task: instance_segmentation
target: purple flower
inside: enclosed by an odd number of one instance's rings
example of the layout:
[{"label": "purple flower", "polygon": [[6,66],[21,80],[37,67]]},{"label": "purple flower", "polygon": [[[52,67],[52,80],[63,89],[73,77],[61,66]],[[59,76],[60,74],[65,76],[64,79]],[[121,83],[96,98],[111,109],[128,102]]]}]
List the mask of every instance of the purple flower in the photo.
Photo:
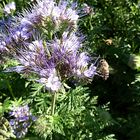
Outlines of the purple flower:
[{"label": "purple flower", "polygon": [[63,42],[62,44],[64,48],[66,51],[66,52],[70,52],[73,53],[78,51],[82,46],[83,37],[79,37],[78,39],[78,36],[74,33],[72,33],[69,35],[68,36],[69,32],[64,32],[62,36]]},{"label": "purple flower", "polygon": [[85,2],[83,5],[83,9],[82,10],[83,14],[88,15],[86,14],[91,14],[93,11],[92,7],[88,6]]},{"label": "purple flower", "polygon": [[41,24],[43,20],[43,15],[42,17],[41,13],[38,13],[40,12],[36,9],[32,9],[30,12],[26,12],[26,10],[21,17],[18,19],[17,17],[18,21],[19,19],[20,25],[22,28],[26,28],[26,30],[31,30],[37,26],[37,25]]},{"label": "purple flower", "polygon": [[93,76],[97,74],[96,71],[96,67],[93,63],[88,69],[84,71],[84,75],[89,78],[93,78]]},{"label": "purple flower", "polygon": [[9,14],[13,11],[15,11],[16,7],[15,2],[12,2],[10,3],[6,5],[5,4],[4,11],[7,15],[8,14]]},{"label": "purple flower", "polygon": [[29,68],[25,68],[25,66],[18,66],[14,67],[8,68],[3,72],[13,72],[22,73],[29,70],[27,69]]},{"label": "purple flower", "polygon": [[[13,27],[9,29],[9,34],[5,41],[7,46],[8,46],[9,50],[11,49],[14,56],[20,63],[21,65],[5,71],[27,72],[36,74],[39,78],[35,81],[42,83],[45,86],[47,90],[51,90],[53,92],[57,91],[62,87],[62,82],[69,78],[80,79],[87,81],[88,77],[90,80],[94,76],[96,72],[96,68],[94,64],[91,64],[91,59],[87,52],[83,51],[83,47],[82,43],[84,39],[82,35],[77,33],[75,28],[70,27],[77,25],[78,17],[79,17],[78,13],[76,9],[76,4],[74,3],[71,4],[66,1],[61,0],[58,4],[52,0],[38,0],[36,4],[29,10],[23,12],[22,14],[15,18],[15,23],[12,23]],[[17,118],[23,121],[27,118],[26,117],[19,115],[18,112],[15,112]],[[60,34],[61,35],[57,36],[57,31],[58,33],[60,29]],[[22,111],[16,110],[20,112]]]},{"label": "purple flower", "polygon": [[61,39],[57,39],[57,37],[55,40],[48,44],[51,48],[52,50],[52,54],[58,62],[60,59],[68,62],[69,63],[67,59],[69,59],[67,58],[73,56],[74,53],[75,55],[82,46],[82,44],[81,43],[83,38],[78,38],[75,33],[73,33],[69,34],[69,32],[65,32],[62,34],[62,38]]},{"label": "purple flower", "polygon": [[[71,26],[75,27],[79,16],[78,15],[75,7],[74,7],[72,3],[71,5],[67,2],[62,1],[57,4],[54,0],[39,0],[30,10],[26,10],[21,14],[20,14],[12,19],[14,20],[11,20],[10,25],[7,30],[9,33],[5,38],[6,45],[10,51],[15,51],[14,48],[18,49],[27,43],[29,43],[33,40],[34,36],[42,34],[42,32],[40,32],[42,28],[47,30],[48,28],[49,27],[49,32],[57,30],[62,26],[67,23],[67,26],[62,30],[64,30],[71,27]],[[73,40],[76,44],[76,38],[74,41],[74,37],[73,35]],[[14,3],[11,3],[11,5],[12,7]],[[72,43],[70,42],[64,42],[67,43]],[[52,25],[52,27],[50,27],[48,26]]]},{"label": "purple flower", "polygon": [[31,121],[35,121],[35,119],[32,119],[33,117],[30,112],[29,109],[28,105],[24,105],[26,106],[14,107],[13,107],[11,112],[9,112],[9,113],[12,118],[11,120],[10,118],[10,124],[14,131],[14,133],[18,139],[19,138],[24,137],[28,131],[29,126],[30,128],[31,122]]},{"label": "purple flower", "polygon": [[38,12],[45,18],[49,17],[51,15],[51,11],[52,13],[54,6],[55,8],[56,3],[52,0],[40,0],[36,2],[38,3],[37,4],[34,8],[34,10],[37,10],[38,8]]},{"label": "purple flower", "polygon": [[90,59],[86,52],[82,52],[82,54],[81,52],[77,60],[77,64],[78,68],[87,67],[90,60]]},{"label": "purple flower", "polygon": [[10,121],[10,125],[13,126],[15,125],[15,119],[11,119]]},{"label": "purple flower", "polygon": [[81,79],[88,78],[93,78],[94,74],[95,74],[96,68],[93,63],[90,67],[89,65],[90,59],[87,52],[81,52],[80,54],[79,49],[83,48],[82,47],[82,42],[83,38],[77,37],[75,33],[68,34],[68,32],[64,32],[61,39],[57,39],[56,36],[54,41],[47,43],[46,43],[41,40],[36,40],[31,43],[27,43],[27,45],[22,48],[18,53],[20,54],[15,57],[21,62],[22,66],[18,66],[16,71],[17,71],[21,72],[26,71],[37,74],[40,78],[36,81],[45,85],[46,89],[53,91],[51,92],[58,91],[61,87],[61,82],[66,79],[72,77],[83,78]]},{"label": "purple flower", "polygon": [[71,6],[67,3],[69,2],[63,1],[61,1],[58,5],[59,11],[59,15],[58,20],[61,21],[69,21],[71,23],[76,24],[78,20],[79,16],[77,13],[76,8],[77,7],[72,6],[75,4],[71,4]]},{"label": "purple flower", "polygon": [[[76,8],[66,2],[62,1],[58,4],[52,0],[39,0],[36,5],[34,5],[32,9],[30,11],[26,11],[20,16],[22,17],[17,18],[21,25],[26,27],[29,26],[31,30],[31,27],[34,28],[38,25],[47,27],[47,22],[49,23],[50,21],[59,27],[59,25],[65,21],[66,21],[70,24],[67,25],[71,25],[71,23],[76,24],[76,21],[77,23],[79,17],[77,13]],[[45,26],[44,24],[44,20],[46,24]]]},{"label": "purple flower", "polygon": [[49,79],[42,78],[40,79],[40,83],[45,83],[46,88],[51,90],[52,91],[58,91],[61,87],[61,83],[58,77],[57,77],[55,69],[54,70],[53,69],[51,73],[48,78]]},{"label": "purple flower", "polygon": [[44,49],[48,46],[43,46],[43,42],[41,40],[39,41],[36,40],[29,44],[28,45],[24,50],[22,49],[19,56],[17,56],[17,57],[22,65],[23,65],[23,68],[21,67],[22,69],[26,68],[31,72],[33,72],[39,75],[41,78],[38,80],[37,81],[44,84],[45,85],[47,89],[49,89],[53,91],[57,91],[61,87],[61,83],[57,75],[57,73],[55,69],[55,65],[56,66],[54,58],[51,56],[49,51],[49,49],[47,54],[47,49]]},{"label": "purple flower", "polygon": [[12,43],[12,44],[14,48],[16,44],[24,44],[24,43],[28,38],[29,40],[30,34],[31,33],[27,33],[29,32],[25,30],[25,28],[20,29],[19,27],[17,30],[16,28],[13,32],[12,30],[9,37],[10,43]]},{"label": "purple flower", "polygon": [[87,52],[81,52],[83,53],[78,54],[75,60],[75,64],[76,64],[74,68],[73,66],[73,72],[75,75],[76,76],[80,78],[81,79],[87,79],[85,80],[90,79],[91,79],[95,76],[93,75],[96,75],[96,68],[95,63],[91,63],[91,58],[89,57]]}]

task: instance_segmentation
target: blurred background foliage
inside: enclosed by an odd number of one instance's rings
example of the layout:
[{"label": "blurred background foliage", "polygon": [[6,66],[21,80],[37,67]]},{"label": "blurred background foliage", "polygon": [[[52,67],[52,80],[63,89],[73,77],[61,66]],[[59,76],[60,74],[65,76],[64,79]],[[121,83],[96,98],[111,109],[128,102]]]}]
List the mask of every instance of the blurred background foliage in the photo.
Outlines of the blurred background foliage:
[{"label": "blurred background foliage", "polygon": [[[27,80],[27,77],[16,73],[2,73],[4,68],[15,65],[14,61],[11,62],[8,58],[4,60],[1,59],[0,72],[0,116],[7,118],[7,111],[10,105],[9,100],[19,99],[22,95],[22,100],[29,103],[32,110],[35,114],[40,116],[34,127],[29,132],[28,136],[32,139],[37,139],[29,136],[36,135],[44,140],[51,133],[49,129],[53,130],[53,138],[57,140],[61,139],[76,140],[111,140],[115,139],[120,140],[140,140],[140,64],[140,0],[120,0],[122,1],[114,0],[78,0],[78,5],[82,8],[85,3],[89,6],[90,10],[86,15],[81,16],[79,23],[79,29],[86,37],[85,43],[89,52],[94,56],[99,56],[107,61],[110,67],[110,74],[108,79],[104,80],[100,77],[95,77],[92,83],[83,88],[81,87],[77,87],[72,90],[68,91],[66,95],[62,94],[58,100],[57,105],[57,112],[53,122],[51,117],[44,114],[49,110],[50,98],[49,94],[44,94],[44,90],[39,85]],[[21,10],[29,6],[33,2],[26,0],[15,0],[16,6],[16,11],[14,14],[23,11]],[[11,2],[7,0],[0,0],[0,19],[6,18],[2,10],[5,4]],[[67,108],[67,99],[69,101],[71,109]],[[60,128],[61,124],[63,124],[63,128]],[[0,58],[4,54],[0,54]],[[0,23],[0,29],[2,26]],[[47,121],[48,125],[45,125]]]},{"label": "blurred background foliage", "polygon": [[107,81],[103,81],[100,77],[100,79],[95,78],[89,88],[92,90],[91,96],[98,95],[98,105],[102,105],[110,102],[109,106],[110,110],[110,114],[117,123],[116,123],[107,130],[108,131],[115,133],[116,138],[120,140],[128,139],[133,140],[138,140],[140,137],[139,117],[140,113],[139,114],[140,104],[140,92],[139,88],[140,88],[139,78],[140,50],[140,0],[120,0],[122,1],[115,0],[89,0],[85,1],[79,1],[84,2],[91,6],[93,10],[92,14],[90,14],[82,19],[81,20],[80,25],[81,29],[87,37],[87,41],[90,48],[91,53],[95,53],[102,57],[106,59],[110,66],[110,75]]}]

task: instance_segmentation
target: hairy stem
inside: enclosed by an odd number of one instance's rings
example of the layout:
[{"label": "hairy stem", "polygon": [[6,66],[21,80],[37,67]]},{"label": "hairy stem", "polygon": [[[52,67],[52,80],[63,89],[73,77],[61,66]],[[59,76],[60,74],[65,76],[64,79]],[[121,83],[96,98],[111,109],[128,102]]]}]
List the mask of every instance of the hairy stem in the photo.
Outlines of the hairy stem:
[{"label": "hairy stem", "polygon": [[55,109],[56,96],[56,91],[53,95],[52,93],[52,100],[51,113],[52,117],[54,115]]}]

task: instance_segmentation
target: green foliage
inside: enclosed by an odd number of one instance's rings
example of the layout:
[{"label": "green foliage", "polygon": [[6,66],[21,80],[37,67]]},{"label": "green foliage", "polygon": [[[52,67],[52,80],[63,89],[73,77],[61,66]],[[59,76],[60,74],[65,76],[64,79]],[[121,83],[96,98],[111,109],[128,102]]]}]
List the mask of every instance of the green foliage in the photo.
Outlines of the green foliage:
[{"label": "green foliage", "polygon": [[3,117],[0,117],[0,138],[1,140],[5,140],[11,138],[16,138],[13,134],[12,129],[8,121],[8,120]]},{"label": "green foliage", "polygon": [[3,116],[4,112],[8,112],[10,108],[11,104],[10,100],[8,99],[6,99],[2,104],[0,101],[0,117]]},{"label": "green foliage", "polygon": [[93,92],[92,96],[98,95],[98,105],[103,105],[110,101],[109,107],[111,115],[115,121],[113,126],[108,129],[111,133],[115,133],[116,138],[124,140],[125,139],[137,140],[140,136],[140,130],[137,125],[139,122],[137,118],[139,118],[140,93],[139,86],[140,88],[139,75],[139,60],[140,48],[139,42],[140,38],[139,37],[140,27],[139,22],[140,24],[140,10],[139,6],[140,2],[139,0],[131,1],[133,0],[124,0],[120,1],[116,0],[98,0],[88,1],[84,0],[88,5],[92,7],[94,12],[90,15],[86,16],[82,19],[80,23],[80,27],[87,37],[88,41],[85,43],[88,43],[90,47],[89,52],[96,53],[100,56],[107,60],[111,68],[109,80],[103,82],[100,78],[96,78],[90,86],[90,88]]},{"label": "green foliage", "polygon": [[[98,108],[96,107],[97,101],[97,97],[94,97],[90,98],[88,89],[86,88],[80,87],[76,87],[76,89],[72,89],[65,93],[60,93],[57,95],[56,106],[56,110],[54,115],[52,116],[47,115],[40,116],[36,122],[34,127],[33,129],[35,133],[35,134],[39,134],[41,137],[45,139],[53,137],[54,139],[58,139],[64,140],[62,139],[73,140],[77,140],[82,139],[80,140],[89,139],[95,140],[99,139],[103,139],[107,140],[106,133],[106,135],[102,133],[102,130],[108,126],[110,126],[113,120],[105,108]],[[112,136],[114,135],[109,135]]]}]

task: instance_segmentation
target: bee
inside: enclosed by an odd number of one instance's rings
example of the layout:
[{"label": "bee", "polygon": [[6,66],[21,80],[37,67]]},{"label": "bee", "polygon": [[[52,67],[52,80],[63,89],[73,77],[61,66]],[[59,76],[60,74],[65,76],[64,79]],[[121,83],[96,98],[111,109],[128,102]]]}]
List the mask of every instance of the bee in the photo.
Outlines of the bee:
[{"label": "bee", "polygon": [[105,59],[101,59],[98,64],[97,68],[97,72],[99,75],[100,76],[105,80],[107,80],[109,76],[109,65]]},{"label": "bee", "polygon": [[113,40],[111,39],[106,39],[108,40],[103,40],[106,44],[107,45],[112,45],[113,44]]}]

